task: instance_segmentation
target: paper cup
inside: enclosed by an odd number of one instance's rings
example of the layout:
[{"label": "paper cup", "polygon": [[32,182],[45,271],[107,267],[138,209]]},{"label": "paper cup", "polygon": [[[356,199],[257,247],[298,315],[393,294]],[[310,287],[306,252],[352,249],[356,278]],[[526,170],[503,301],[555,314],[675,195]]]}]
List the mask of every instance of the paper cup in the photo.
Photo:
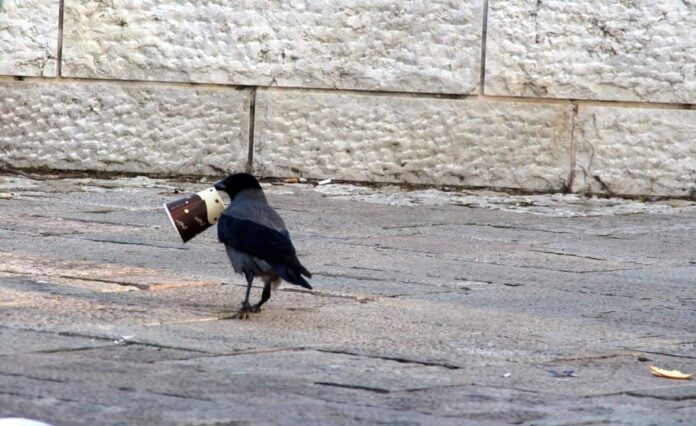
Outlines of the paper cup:
[{"label": "paper cup", "polygon": [[190,240],[217,222],[225,207],[221,197],[214,187],[205,190],[171,202],[163,204],[165,209],[172,224],[175,228],[182,239],[184,243]]}]

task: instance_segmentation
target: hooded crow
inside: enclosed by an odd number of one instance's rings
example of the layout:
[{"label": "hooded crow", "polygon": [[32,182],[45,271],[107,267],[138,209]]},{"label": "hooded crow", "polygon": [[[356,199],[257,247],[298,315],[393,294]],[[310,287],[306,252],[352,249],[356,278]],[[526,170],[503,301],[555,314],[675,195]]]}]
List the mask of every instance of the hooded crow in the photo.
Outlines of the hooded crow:
[{"label": "hooded crow", "polygon": [[[220,217],[217,227],[219,240],[225,244],[226,251],[235,272],[245,275],[247,283],[246,296],[239,311],[232,317],[246,320],[251,312],[258,312],[263,304],[269,300],[272,288],[277,288],[281,280],[310,289],[313,287],[303,277],[311,278],[311,274],[299,261],[284,222],[275,210],[268,204],[260,184],[252,175],[245,173],[232,174],[214,185],[216,189],[227,193],[232,201]],[[249,299],[253,278],[258,276],[263,280],[264,286],[260,302],[250,306]]]}]

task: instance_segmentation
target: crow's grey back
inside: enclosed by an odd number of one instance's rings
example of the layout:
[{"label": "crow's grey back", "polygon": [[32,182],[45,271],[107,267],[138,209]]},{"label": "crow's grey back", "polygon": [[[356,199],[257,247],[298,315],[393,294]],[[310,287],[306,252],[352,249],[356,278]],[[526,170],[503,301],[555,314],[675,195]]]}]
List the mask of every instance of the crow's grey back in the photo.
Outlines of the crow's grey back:
[{"label": "crow's grey back", "polygon": [[246,190],[239,193],[225,210],[223,214],[239,220],[248,220],[282,233],[288,232],[282,219],[273,208],[268,205],[262,192],[258,190]]}]

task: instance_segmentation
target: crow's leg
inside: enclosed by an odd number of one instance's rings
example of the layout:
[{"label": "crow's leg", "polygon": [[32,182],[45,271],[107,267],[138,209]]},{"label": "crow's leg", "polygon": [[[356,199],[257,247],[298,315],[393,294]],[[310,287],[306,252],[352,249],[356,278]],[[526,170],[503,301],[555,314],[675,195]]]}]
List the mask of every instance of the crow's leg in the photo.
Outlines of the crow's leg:
[{"label": "crow's leg", "polygon": [[271,281],[273,280],[268,280],[264,282],[264,286],[261,298],[259,302],[251,307],[251,311],[254,312],[259,312],[262,305],[270,299],[271,293]]},{"label": "crow's leg", "polygon": [[240,310],[232,314],[224,314],[218,317],[218,319],[249,319],[249,312],[253,312],[252,307],[249,302],[251,288],[254,277],[254,272],[245,269],[244,274],[247,281],[247,286],[245,298],[243,302]]},{"label": "crow's leg", "polygon": [[237,319],[249,319],[249,314],[252,310],[252,308],[249,301],[251,288],[252,288],[252,284],[254,277],[254,273],[249,270],[245,270],[244,274],[247,281],[247,286],[245,298],[242,303],[242,307],[238,313]]}]

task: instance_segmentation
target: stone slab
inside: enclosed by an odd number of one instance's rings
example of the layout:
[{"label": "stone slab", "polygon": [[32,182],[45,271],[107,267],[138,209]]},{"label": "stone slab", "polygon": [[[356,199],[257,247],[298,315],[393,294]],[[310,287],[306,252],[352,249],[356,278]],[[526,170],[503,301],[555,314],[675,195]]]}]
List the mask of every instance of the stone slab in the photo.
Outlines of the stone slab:
[{"label": "stone slab", "polygon": [[693,139],[696,132],[696,110],[684,110],[640,108],[623,108],[596,106],[581,106],[574,126],[574,139],[577,152],[576,159],[576,176],[572,191],[595,193],[631,195],[674,196],[696,196],[696,144]]},{"label": "stone slab", "polygon": [[350,94],[297,92],[278,90],[264,90],[257,93],[254,156],[254,167],[262,176],[303,176],[308,178],[382,182],[401,182],[513,188],[540,191],[557,191],[563,187],[569,174],[570,154],[570,105],[556,105],[415,98],[395,96],[384,97]]},{"label": "stone slab", "polygon": [[563,1],[509,0],[490,0],[487,31],[485,94],[494,95],[680,103],[696,103],[696,38],[692,35],[696,24],[696,5],[693,1],[659,0],[628,2],[619,0]]},{"label": "stone slab", "polygon": [[59,15],[59,0],[5,0],[0,2],[0,75],[54,77],[57,71],[57,46],[59,35],[58,29]]},{"label": "stone slab", "polygon": [[0,85],[0,150],[3,164],[19,168],[48,168],[56,170],[85,170],[141,173],[212,174],[243,169],[247,158],[249,107],[249,91],[211,90],[161,86],[100,84],[7,82]]},{"label": "stone slab", "polygon": [[[695,414],[693,381],[678,382],[650,376],[649,364],[696,372],[694,321],[694,239],[687,238],[696,227],[696,203],[642,203],[613,199],[582,200],[578,195],[498,196],[497,205],[491,204],[494,192],[403,191],[396,187],[262,185],[288,226],[301,259],[314,274],[312,292],[283,284],[260,313],[247,321],[219,320],[219,311],[237,308],[244,295],[243,277],[234,274],[213,232],[205,232],[187,244],[180,243],[160,208],[163,201],[211,184],[140,178],[105,179],[0,176],[0,191],[11,195],[0,200],[2,249],[0,283],[0,340],[7,345],[0,350],[0,404],[4,414],[44,420],[52,424],[226,424],[234,422],[301,424],[316,423],[345,424],[391,422],[429,424],[565,424],[571,412],[576,423],[689,423]],[[132,272],[135,281],[145,269],[185,280],[205,279],[229,285],[150,287],[128,292],[103,291],[98,280]],[[548,371],[574,369],[578,377],[555,378]],[[63,279],[67,275],[83,277],[83,286]],[[251,291],[254,302],[261,292],[258,286]]]},{"label": "stone slab", "polygon": [[340,2],[326,0],[307,2],[270,1],[232,2],[213,0],[186,2],[167,0],[118,0],[110,2],[65,0],[65,13],[63,71],[66,76],[96,78],[200,82],[230,84],[288,86],[451,93],[469,93],[478,90],[479,79],[482,1],[476,0],[454,3],[446,0],[424,2],[360,1]]}]

